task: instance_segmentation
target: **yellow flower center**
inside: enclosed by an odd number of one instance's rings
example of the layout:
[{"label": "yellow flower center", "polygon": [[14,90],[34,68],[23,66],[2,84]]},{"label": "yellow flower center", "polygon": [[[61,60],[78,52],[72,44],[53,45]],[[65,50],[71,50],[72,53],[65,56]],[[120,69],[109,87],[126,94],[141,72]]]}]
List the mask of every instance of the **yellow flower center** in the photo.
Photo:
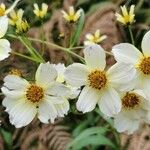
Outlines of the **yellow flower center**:
[{"label": "yellow flower center", "polygon": [[5,9],[1,7],[0,8],[0,16],[4,16],[5,14]]},{"label": "yellow flower center", "polygon": [[141,102],[140,99],[136,94],[127,92],[126,94],[122,99],[122,104],[123,108],[128,109],[133,109],[139,106],[140,102]]},{"label": "yellow flower center", "polygon": [[140,71],[141,71],[146,75],[150,75],[150,57],[145,57],[145,59],[144,57],[139,65],[139,67]]},{"label": "yellow flower center", "polygon": [[127,15],[123,17],[125,18],[124,19],[126,23],[130,23],[130,17],[131,16]]},{"label": "yellow flower center", "polygon": [[89,85],[93,88],[100,90],[101,88],[105,87],[105,86],[107,82],[107,80],[105,72],[97,70],[93,71],[88,75],[88,77]]},{"label": "yellow flower center", "polygon": [[26,92],[26,96],[27,100],[28,100],[34,103],[37,102],[41,101],[43,99],[44,95],[44,93],[43,88],[40,87],[34,84],[31,84],[27,90]]}]

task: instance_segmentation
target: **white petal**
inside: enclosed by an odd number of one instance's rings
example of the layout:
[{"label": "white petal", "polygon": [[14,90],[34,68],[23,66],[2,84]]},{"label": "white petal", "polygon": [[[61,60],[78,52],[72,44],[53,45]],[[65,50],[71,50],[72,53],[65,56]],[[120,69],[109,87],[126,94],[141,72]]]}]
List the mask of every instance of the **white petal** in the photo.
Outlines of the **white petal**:
[{"label": "white petal", "polygon": [[22,90],[27,89],[25,88],[29,85],[28,81],[27,81],[24,79],[18,76],[14,75],[7,75],[4,79],[4,87],[5,85],[8,89],[13,90]]},{"label": "white petal", "polygon": [[96,106],[97,103],[100,96],[100,95],[99,91],[86,86],[87,87],[84,87],[79,96],[78,100],[76,104],[78,110],[83,112],[84,113],[92,111]]},{"label": "white petal", "polygon": [[9,90],[5,87],[2,87],[1,90],[3,94],[9,98],[13,98],[18,99],[19,98],[23,98],[25,94],[25,91],[21,90]]},{"label": "white petal", "polygon": [[105,58],[106,60],[106,55],[103,48],[100,46],[96,44],[94,44],[87,46],[84,50],[84,54],[85,60],[87,64],[89,67],[89,68],[96,69],[104,70],[104,69],[106,65],[106,61]]},{"label": "white petal", "polygon": [[8,17],[6,16],[1,16],[0,19],[0,38],[1,38],[6,34],[8,27]]},{"label": "white petal", "polygon": [[142,87],[141,87],[144,93],[147,97],[147,98],[150,102],[150,78],[144,78],[143,81]]},{"label": "white petal", "polygon": [[60,83],[54,82],[56,83],[53,83],[50,87],[49,86],[45,92],[47,95],[58,96],[66,96],[70,93],[70,89],[68,88],[64,85]]},{"label": "white petal", "polygon": [[8,40],[4,39],[0,39],[0,60],[4,60],[5,58],[9,57],[10,54],[9,54],[11,51],[10,44]]},{"label": "white petal", "polygon": [[129,88],[129,84],[130,84],[132,88],[130,89],[133,89],[132,82],[133,78],[134,79],[136,75],[136,70],[133,65],[128,65],[124,63],[117,63],[111,67],[108,71],[107,73],[108,75],[108,79],[110,83],[113,87],[115,87],[119,88],[120,85],[122,89],[124,84],[126,86],[127,83]]},{"label": "white petal", "polygon": [[144,36],[142,42],[142,50],[144,54],[146,57],[150,57],[150,31],[148,31]]},{"label": "white petal", "polygon": [[78,63],[75,63],[71,65],[67,67],[67,68],[64,74],[65,76],[65,80],[72,86],[81,86],[86,84],[86,80],[88,75],[88,70],[86,66],[82,64]]},{"label": "white petal", "polygon": [[58,63],[60,64],[55,65],[54,63],[54,66],[58,73],[58,76],[56,80],[59,82],[61,82],[61,83],[65,81],[64,77],[64,73],[66,68],[64,64]]},{"label": "white petal", "polygon": [[73,99],[75,99],[79,94],[81,90],[82,89],[80,89],[76,87],[70,87],[71,92],[69,93],[68,98]]},{"label": "white petal", "polygon": [[127,117],[128,116],[122,113],[118,113],[120,114],[116,115],[116,117],[114,117],[114,126],[117,130],[119,132],[125,132],[125,131],[129,134],[131,134],[138,129],[139,125],[139,121],[134,119],[130,119]]},{"label": "white petal", "polygon": [[122,44],[118,44],[114,46],[113,45],[112,52],[113,53],[115,58],[118,62],[122,62],[128,64],[134,64],[138,63],[138,62],[143,56],[141,52],[133,45],[128,43],[120,43]]},{"label": "white petal", "polygon": [[9,118],[11,123],[17,128],[18,128],[28,125],[34,118],[37,112],[37,110],[34,104],[32,105],[33,104],[29,102],[24,99],[20,99],[16,100],[5,98],[3,102],[3,106],[4,104],[6,108],[6,110],[9,114]]},{"label": "white petal", "polygon": [[66,98],[62,104],[56,104],[55,107],[57,111],[58,117],[64,117],[64,115],[66,115],[68,113],[70,105],[69,107],[69,103],[67,99]]},{"label": "white petal", "polygon": [[53,65],[48,62],[44,64],[42,63],[40,64],[36,72],[35,79],[36,79],[36,83],[41,86],[47,88],[47,86],[51,83],[49,82],[53,82],[57,77],[57,72]]},{"label": "white petal", "polygon": [[110,88],[105,89],[105,92],[104,90],[103,94],[100,99],[98,103],[99,106],[101,111],[107,116],[110,117],[118,113],[119,111],[120,113],[121,107],[121,102],[120,98],[118,94],[114,89],[109,87]]},{"label": "white petal", "polygon": [[57,111],[54,105],[51,101],[50,96],[48,99],[44,99],[39,105],[38,114],[38,118],[39,118],[41,122],[45,123],[49,123],[49,119],[51,123],[54,123],[54,121],[57,116]]}]

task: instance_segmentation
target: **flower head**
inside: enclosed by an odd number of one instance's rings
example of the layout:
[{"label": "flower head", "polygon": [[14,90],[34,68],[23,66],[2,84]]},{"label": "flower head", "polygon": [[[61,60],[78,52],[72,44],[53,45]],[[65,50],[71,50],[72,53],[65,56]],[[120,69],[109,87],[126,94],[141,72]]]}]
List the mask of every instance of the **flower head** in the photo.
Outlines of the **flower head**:
[{"label": "flower head", "polygon": [[16,32],[19,33],[26,33],[29,29],[30,27],[27,21],[25,20],[21,20],[17,22],[16,23]]},{"label": "flower head", "polygon": [[[135,80],[134,78],[134,83],[137,87],[138,88],[142,89],[145,94],[148,98],[150,101],[150,94],[149,96],[150,86],[150,31],[148,31],[144,36],[142,42],[142,52],[139,51],[134,45],[127,43],[123,43],[115,45],[112,49],[112,51],[117,62],[123,63],[127,65],[128,67],[132,68],[132,73],[136,73]],[[133,83],[129,83],[128,86],[132,86]],[[128,74],[127,75],[128,77]]]},{"label": "flower head", "polygon": [[134,18],[135,16],[134,11],[135,5],[131,5],[129,12],[128,13],[127,9],[125,5],[123,6],[121,6],[122,15],[121,15],[118,13],[116,13],[117,21],[118,21],[125,25],[130,25],[134,22]]},{"label": "flower head", "polygon": [[94,34],[89,34],[91,33],[86,34],[85,38],[86,36],[86,40],[84,41],[84,45],[90,45],[95,43],[96,44],[100,43],[101,42],[108,37],[106,35],[102,35],[100,34],[100,30],[96,30]]},{"label": "flower head", "polygon": [[[84,87],[79,96],[79,98],[77,102],[77,108],[78,110],[83,112],[83,113],[92,111],[95,107],[97,103],[102,112],[107,116],[113,116],[113,115],[118,113],[121,109],[121,101],[119,96],[116,90],[116,88],[125,83],[131,80],[135,74],[131,74],[130,73],[130,69],[125,69],[128,68],[124,65],[118,63],[113,66],[108,70],[105,70],[106,64],[106,55],[102,47],[98,45],[95,44],[88,46],[84,49],[84,55],[86,64],[75,63],[67,67],[66,71],[65,72],[65,78],[67,82],[68,83],[72,86],[84,86]],[[130,76],[130,78],[126,78],[126,73],[127,73],[131,75]],[[124,68],[124,70],[121,69]]]},{"label": "flower head", "polygon": [[13,26],[14,26],[18,23],[16,22],[21,22],[22,20],[23,15],[24,11],[21,9],[20,8],[17,12],[13,10],[14,11],[10,12],[10,16],[9,23]]},{"label": "flower head", "polygon": [[62,11],[63,17],[66,21],[70,23],[74,23],[77,22],[77,21],[80,17],[82,9],[81,11],[81,9],[76,12],[75,11],[73,6],[70,6],[69,8],[69,12],[68,13],[63,10]]},{"label": "flower head", "polygon": [[150,106],[150,102],[146,99],[146,97],[142,91],[143,90],[135,89],[137,90],[127,91],[129,92],[124,92],[120,94],[122,102],[122,109],[118,114],[114,116],[114,126],[117,130],[119,132],[128,132],[126,133],[131,134],[139,128],[140,124],[144,121],[148,121],[147,114],[148,116],[148,111]]},{"label": "flower head", "polygon": [[4,84],[2,88],[2,92],[4,93],[5,97],[3,101],[3,105],[6,107],[6,111],[10,114],[9,115],[10,122],[18,128],[24,126],[25,126],[31,122],[37,114],[37,116],[41,122],[46,123],[50,122],[49,121],[49,120],[53,123],[56,117],[61,117],[68,113],[69,107],[68,102],[66,105],[66,99],[65,101],[63,97],[64,97],[69,94],[67,93],[70,91],[67,87],[60,83],[55,80],[57,77],[57,72],[53,65],[52,65],[48,63],[44,64],[40,64],[36,72],[35,78],[35,82],[30,83],[26,80],[18,76],[14,75],[9,75],[4,78]]},{"label": "flower head", "polygon": [[34,6],[34,10],[33,11],[36,16],[41,19],[42,19],[46,16],[48,8],[48,5],[44,3],[42,3],[42,6],[41,11],[37,3],[35,3]]}]

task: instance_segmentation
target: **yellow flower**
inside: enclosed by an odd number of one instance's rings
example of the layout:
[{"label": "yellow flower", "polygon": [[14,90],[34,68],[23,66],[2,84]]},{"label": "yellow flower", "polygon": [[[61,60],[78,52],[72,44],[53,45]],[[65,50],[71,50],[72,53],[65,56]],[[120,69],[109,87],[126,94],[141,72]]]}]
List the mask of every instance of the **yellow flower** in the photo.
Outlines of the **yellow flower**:
[{"label": "yellow flower", "polygon": [[87,40],[85,42],[84,40],[84,45],[90,45],[95,43],[96,44],[100,43],[101,42],[108,37],[106,35],[102,35],[100,34],[100,30],[95,30],[97,31],[93,34],[89,34],[91,33],[86,34],[86,36],[85,36]]},{"label": "yellow flower", "polygon": [[10,6],[7,10],[5,4],[3,3],[0,4],[0,17],[3,16],[4,16],[11,12],[20,0],[15,0],[11,7]]},{"label": "yellow flower", "polygon": [[21,22],[24,11],[21,9],[20,8],[17,12],[13,10],[10,14],[10,16],[9,23],[13,26],[15,26],[17,22]]},{"label": "yellow flower", "polygon": [[27,21],[25,20],[21,20],[21,22],[17,22],[16,25],[16,32],[19,33],[24,33],[28,31],[30,27]]},{"label": "yellow flower", "polygon": [[38,4],[37,6],[37,3],[35,3],[34,6],[34,10],[33,11],[34,13],[37,17],[42,19],[46,16],[48,8],[48,5],[44,3],[42,3],[42,7],[40,11]]},{"label": "yellow flower", "polygon": [[69,7],[69,12],[67,13],[63,10],[62,9],[63,17],[67,22],[71,23],[75,23],[79,18],[81,14],[82,9],[81,11],[81,9],[76,12],[74,11],[74,7],[73,6]]},{"label": "yellow flower", "polygon": [[5,15],[6,7],[4,3],[1,3],[0,6],[0,16],[4,16]]},{"label": "yellow flower", "polygon": [[134,22],[134,18],[135,16],[134,11],[135,5],[131,5],[129,12],[128,13],[127,9],[125,5],[123,6],[121,6],[122,15],[121,15],[117,13],[115,14],[117,18],[117,22],[118,21],[125,25],[130,25]]}]

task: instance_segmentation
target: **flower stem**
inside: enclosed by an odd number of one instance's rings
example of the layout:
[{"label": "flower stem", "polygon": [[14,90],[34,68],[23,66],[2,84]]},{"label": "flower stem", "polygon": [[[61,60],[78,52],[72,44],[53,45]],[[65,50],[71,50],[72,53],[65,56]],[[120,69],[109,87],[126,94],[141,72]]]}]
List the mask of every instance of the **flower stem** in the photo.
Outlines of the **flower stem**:
[{"label": "flower stem", "polygon": [[41,61],[28,56],[22,54],[14,51],[12,51],[11,54],[19,56],[30,60],[33,61],[40,63],[43,63]]},{"label": "flower stem", "polygon": [[[77,54],[69,50],[69,48],[65,48],[60,46],[53,43],[52,43],[45,41],[44,42],[44,44],[48,45],[54,48],[59,49],[72,55],[76,56],[80,61],[84,63],[84,58]],[[29,40],[42,43],[43,41],[42,41],[38,39],[33,38],[29,38]]]},{"label": "flower stem", "polygon": [[130,35],[133,46],[135,44],[132,31],[131,26],[129,24],[128,28]]}]

